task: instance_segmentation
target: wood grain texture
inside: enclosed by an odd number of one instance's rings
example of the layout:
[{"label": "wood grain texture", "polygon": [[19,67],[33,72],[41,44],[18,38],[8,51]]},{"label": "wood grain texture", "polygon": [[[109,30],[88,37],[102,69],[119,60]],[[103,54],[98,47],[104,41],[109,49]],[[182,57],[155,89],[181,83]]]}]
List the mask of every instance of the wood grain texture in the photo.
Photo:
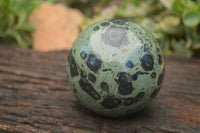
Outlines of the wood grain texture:
[{"label": "wood grain texture", "polygon": [[83,133],[93,133],[97,132],[106,133],[184,133],[200,133],[200,59],[189,59],[191,60],[173,58],[171,57],[166,59],[166,74],[163,86],[157,97],[153,101],[150,105],[134,115],[122,118],[114,119],[102,117],[91,112],[80,105],[71,93],[70,88],[68,84],[65,70],[66,64],[67,51],[62,51],[45,53],[28,50],[24,50],[16,48],[6,48],[1,46],[0,49],[0,132],[11,133],[30,133],[34,132],[41,133],[47,133],[51,132],[58,133]]}]

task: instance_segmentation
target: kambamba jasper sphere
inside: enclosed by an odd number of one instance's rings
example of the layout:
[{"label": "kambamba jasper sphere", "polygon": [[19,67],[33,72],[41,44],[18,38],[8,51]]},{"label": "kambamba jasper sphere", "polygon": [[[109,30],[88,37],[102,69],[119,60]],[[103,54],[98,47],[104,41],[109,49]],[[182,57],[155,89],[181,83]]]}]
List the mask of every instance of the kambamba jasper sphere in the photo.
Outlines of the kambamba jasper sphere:
[{"label": "kambamba jasper sphere", "polygon": [[91,25],[81,33],[79,37],[75,41],[68,55],[67,70],[68,79],[71,89],[78,100],[87,108],[98,114],[110,117],[119,117],[131,114],[141,109],[151,102],[160,90],[164,76],[165,68],[165,61],[161,50],[158,43],[150,33],[143,27],[130,21],[119,19],[112,19],[108,20],[104,20]]}]

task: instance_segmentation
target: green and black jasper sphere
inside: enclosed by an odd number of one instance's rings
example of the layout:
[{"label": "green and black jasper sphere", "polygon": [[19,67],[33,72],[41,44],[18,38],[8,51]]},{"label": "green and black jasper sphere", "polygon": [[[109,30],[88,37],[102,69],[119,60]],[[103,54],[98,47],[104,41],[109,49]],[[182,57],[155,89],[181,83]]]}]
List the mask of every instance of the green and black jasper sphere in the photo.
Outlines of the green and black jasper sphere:
[{"label": "green and black jasper sphere", "polygon": [[70,51],[69,52],[67,64],[67,71],[68,79],[71,89],[78,100],[87,108],[99,114],[110,117],[119,117],[133,113],[141,109],[145,106],[150,103],[160,90],[164,76],[165,68],[165,61],[161,50],[157,42],[151,34],[143,27],[135,23],[120,19],[112,19],[108,20],[104,20],[91,25],[81,33],[74,43]]}]

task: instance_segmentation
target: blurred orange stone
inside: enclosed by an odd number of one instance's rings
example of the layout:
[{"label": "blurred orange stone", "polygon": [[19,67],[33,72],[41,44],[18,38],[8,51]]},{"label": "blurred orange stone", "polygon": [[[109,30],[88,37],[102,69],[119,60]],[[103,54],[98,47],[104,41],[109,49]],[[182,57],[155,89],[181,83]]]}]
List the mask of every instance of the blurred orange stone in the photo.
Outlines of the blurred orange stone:
[{"label": "blurred orange stone", "polygon": [[79,33],[79,27],[82,22],[83,18],[83,16],[81,12],[76,9],[67,8],[65,5],[61,4],[57,4],[43,3],[40,9],[33,11],[29,18],[29,22],[36,28],[36,30],[32,35],[32,39],[33,49],[40,51],[50,51],[57,50],[70,49],[74,41],[78,35]]}]

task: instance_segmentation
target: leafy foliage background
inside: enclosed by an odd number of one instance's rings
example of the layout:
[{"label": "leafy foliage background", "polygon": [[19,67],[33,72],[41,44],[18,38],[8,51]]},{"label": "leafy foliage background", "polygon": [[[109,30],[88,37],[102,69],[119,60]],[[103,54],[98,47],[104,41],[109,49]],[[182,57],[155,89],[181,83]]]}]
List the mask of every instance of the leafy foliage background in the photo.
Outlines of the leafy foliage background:
[{"label": "leafy foliage background", "polygon": [[[83,25],[82,23],[81,30],[95,22],[102,19],[115,18],[123,18],[140,24],[147,28],[156,38],[159,41],[165,55],[175,55],[189,58],[193,56],[200,56],[200,0],[110,0],[112,1],[104,0],[46,0],[47,1],[56,3],[57,2],[61,2],[67,6],[79,9],[85,15]],[[40,7],[42,1],[46,1],[44,0],[0,0],[0,44],[12,40],[17,41],[20,47],[24,48],[31,47],[30,33],[34,31],[34,27],[29,24],[27,20],[28,15],[35,9]]]},{"label": "leafy foliage background", "polygon": [[[23,0],[0,0],[0,39],[1,43],[7,41],[12,40],[16,40],[20,46],[20,47],[25,48],[30,47],[31,43],[29,34],[34,31],[34,27],[33,27],[28,23],[27,18],[30,13],[36,8],[38,8],[40,4],[39,1],[35,1],[29,0],[31,1]],[[10,42],[6,43],[9,44]]]}]

